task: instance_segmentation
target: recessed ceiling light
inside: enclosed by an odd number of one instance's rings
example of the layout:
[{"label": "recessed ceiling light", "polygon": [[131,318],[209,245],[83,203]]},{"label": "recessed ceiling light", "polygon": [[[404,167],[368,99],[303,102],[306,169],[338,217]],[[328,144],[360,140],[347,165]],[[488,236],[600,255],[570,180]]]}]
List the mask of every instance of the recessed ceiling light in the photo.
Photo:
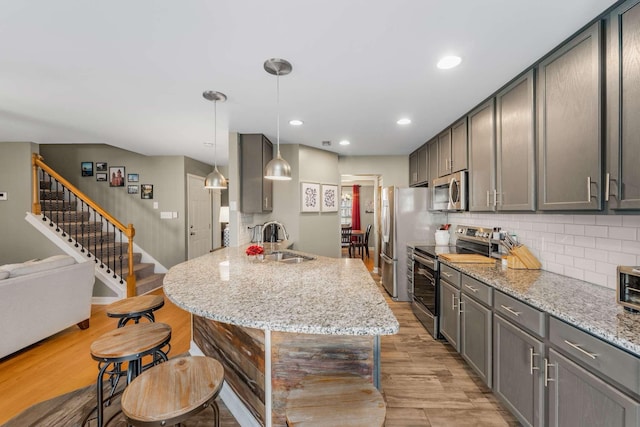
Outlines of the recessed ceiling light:
[{"label": "recessed ceiling light", "polygon": [[437,67],[440,69],[449,69],[453,68],[457,66],[461,63],[461,58],[457,56],[446,56],[440,59],[441,60],[437,63]]},{"label": "recessed ceiling light", "polygon": [[339,143],[339,144],[344,146],[349,145],[350,145],[350,141],[346,140],[341,140]]},{"label": "recessed ceiling light", "polygon": [[289,121],[289,124],[293,126],[301,126],[304,122],[300,120],[296,119],[294,119]]},{"label": "recessed ceiling light", "polygon": [[396,121],[398,122],[395,122],[399,125],[406,125],[411,123],[411,119],[407,118],[402,118]]}]

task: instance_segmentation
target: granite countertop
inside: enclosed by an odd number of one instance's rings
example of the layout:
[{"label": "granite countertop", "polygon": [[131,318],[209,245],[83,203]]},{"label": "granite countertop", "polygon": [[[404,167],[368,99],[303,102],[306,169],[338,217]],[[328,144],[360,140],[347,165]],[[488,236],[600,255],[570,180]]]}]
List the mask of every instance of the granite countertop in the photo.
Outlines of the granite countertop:
[{"label": "granite countertop", "polygon": [[[386,335],[398,333],[399,324],[364,264],[358,259],[322,257],[296,264],[267,260],[253,260],[245,254],[245,247],[222,249],[182,263],[171,268],[164,278],[164,293],[173,303],[191,313],[217,321],[245,327],[276,331],[316,334],[347,335]],[[295,251],[287,251],[305,255],[311,255]]]},{"label": "granite countertop", "polygon": [[498,262],[496,265],[455,263],[442,260],[440,261],[503,292],[529,304],[589,333],[626,350],[640,357],[640,314],[633,314],[623,309],[616,301],[616,291],[576,279],[541,270],[523,270],[509,269]]}]

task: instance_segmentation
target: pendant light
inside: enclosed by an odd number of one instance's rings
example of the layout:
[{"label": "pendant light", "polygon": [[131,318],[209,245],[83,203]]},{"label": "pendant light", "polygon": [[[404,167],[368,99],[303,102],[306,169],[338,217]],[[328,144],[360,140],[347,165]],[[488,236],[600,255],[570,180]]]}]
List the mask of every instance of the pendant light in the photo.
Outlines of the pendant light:
[{"label": "pendant light", "polygon": [[217,101],[226,102],[227,96],[220,92],[210,91],[203,92],[203,97],[208,100],[214,102],[214,142],[213,146],[214,150],[214,170],[205,178],[204,189],[227,189],[227,181],[221,172],[220,173],[217,167]]},{"label": "pendant light", "polygon": [[280,113],[279,108],[280,104],[279,99],[279,76],[289,74],[292,70],[291,64],[286,60],[278,58],[273,58],[265,61],[264,64],[264,68],[269,74],[276,75],[277,79],[277,156],[266,165],[264,173],[264,178],[272,180],[291,180],[291,166],[281,156],[279,147],[280,131]]}]

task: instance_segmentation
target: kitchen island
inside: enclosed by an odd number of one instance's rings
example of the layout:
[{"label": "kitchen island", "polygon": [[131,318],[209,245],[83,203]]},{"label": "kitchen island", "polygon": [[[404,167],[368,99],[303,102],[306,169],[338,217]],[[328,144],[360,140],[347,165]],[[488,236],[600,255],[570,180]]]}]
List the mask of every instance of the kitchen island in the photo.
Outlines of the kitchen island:
[{"label": "kitchen island", "polygon": [[[164,278],[164,293],[173,303],[192,313],[193,341],[200,351],[221,361],[225,367],[225,381],[259,424],[285,426],[284,410],[289,390],[297,387],[307,374],[355,373],[369,379],[379,388],[380,363],[379,356],[379,336],[398,333],[399,325],[382,294],[361,260],[318,257],[300,262],[261,260],[245,255],[245,247],[222,249],[172,267]],[[288,250],[289,254],[310,255]]]}]

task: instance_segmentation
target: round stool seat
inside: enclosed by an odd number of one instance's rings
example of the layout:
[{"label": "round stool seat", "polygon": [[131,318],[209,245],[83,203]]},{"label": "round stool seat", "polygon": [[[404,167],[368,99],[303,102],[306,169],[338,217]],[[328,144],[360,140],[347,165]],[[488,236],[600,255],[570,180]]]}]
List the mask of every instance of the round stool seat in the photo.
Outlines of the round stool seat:
[{"label": "round stool seat", "polygon": [[160,295],[142,295],[139,296],[127,298],[114,302],[107,306],[106,313],[108,317],[119,318],[118,327],[124,326],[128,321],[133,320],[138,323],[141,317],[145,317],[151,322],[155,321],[153,312],[164,306],[164,298]]},{"label": "round stool seat", "polygon": [[203,410],[208,406],[212,406],[216,419],[216,427],[219,423],[219,414],[215,400],[222,387],[224,376],[224,368],[218,361],[209,357],[199,356],[177,357],[147,370],[130,383],[124,392],[121,401],[121,409],[128,422],[136,426],[160,426],[177,424]]},{"label": "round stool seat", "polygon": [[130,325],[124,328],[119,328],[105,333],[91,344],[90,349],[91,355],[95,360],[108,361],[125,361],[139,358],[156,350],[163,347],[171,338],[171,327],[163,323],[145,323],[143,324]]}]

